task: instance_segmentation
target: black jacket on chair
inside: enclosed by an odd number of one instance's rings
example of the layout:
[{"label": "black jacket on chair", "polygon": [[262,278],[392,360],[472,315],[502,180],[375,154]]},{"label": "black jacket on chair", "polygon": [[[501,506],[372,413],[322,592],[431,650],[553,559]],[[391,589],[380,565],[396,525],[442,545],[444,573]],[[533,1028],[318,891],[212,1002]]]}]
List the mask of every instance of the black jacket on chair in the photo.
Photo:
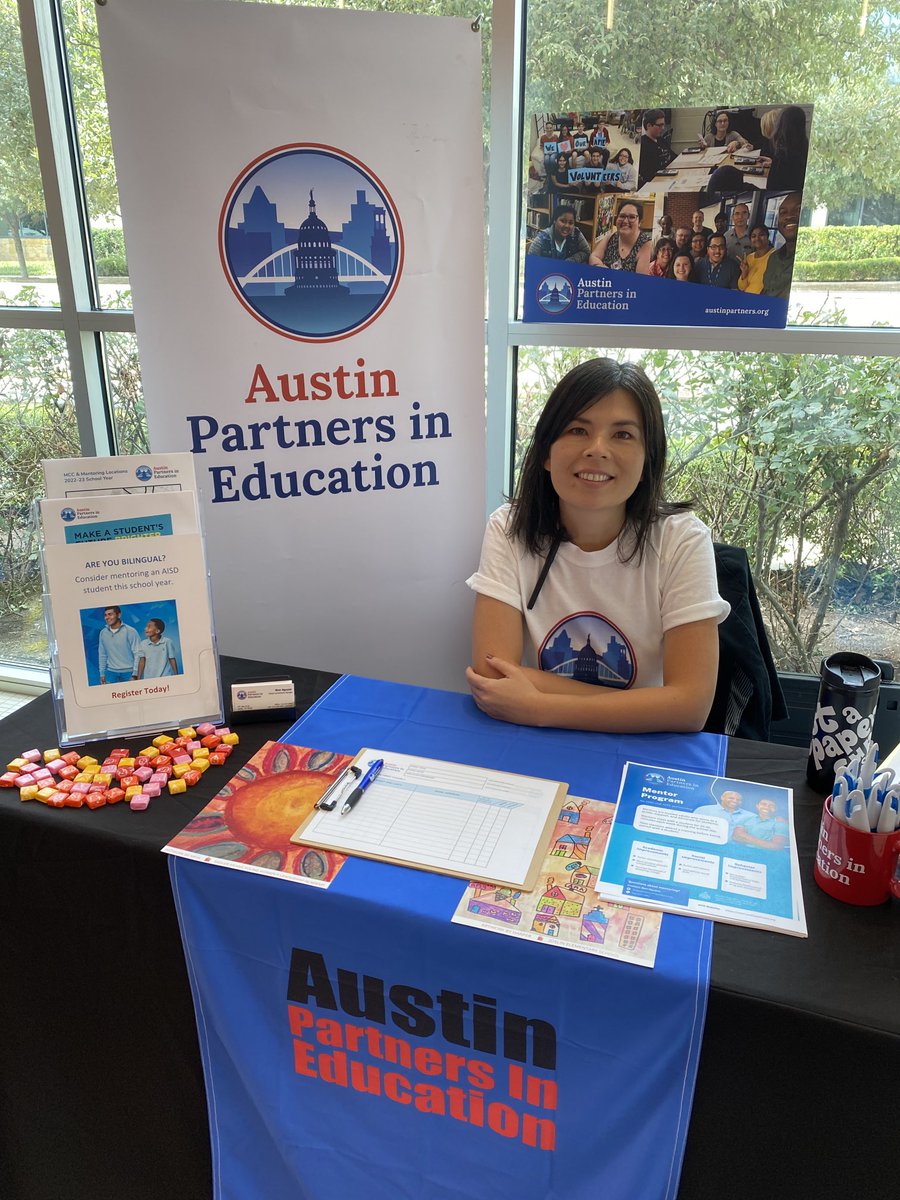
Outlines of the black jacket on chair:
[{"label": "black jacket on chair", "polygon": [[769,644],[750,570],[748,556],[742,548],[714,543],[714,549],[719,593],[731,606],[731,613],[719,627],[719,665],[716,692],[705,730],[756,740],[769,740],[770,721],[786,719],[788,713]]}]

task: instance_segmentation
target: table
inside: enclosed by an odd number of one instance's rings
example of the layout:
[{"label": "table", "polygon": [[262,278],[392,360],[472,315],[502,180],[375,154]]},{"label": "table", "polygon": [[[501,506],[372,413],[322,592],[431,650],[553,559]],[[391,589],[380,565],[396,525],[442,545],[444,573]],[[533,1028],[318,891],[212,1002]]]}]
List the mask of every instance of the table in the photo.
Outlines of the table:
[{"label": "table", "polygon": [[[698,196],[705,191],[710,174],[714,169],[724,166],[737,166],[733,154],[724,154],[719,150],[712,148],[699,153],[680,153],[668,164],[667,171],[677,171],[676,175],[658,175],[644,184],[636,194],[642,200],[655,194],[658,202],[662,202],[668,194],[687,193]],[[742,172],[744,187],[765,190],[768,174],[768,168],[763,169],[761,173],[749,173],[749,164]]]},{"label": "table", "polygon": [[[55,811],[0,799],[4,980],[0,1000],[4,1034],[0,1078],[0,1189],[17,1200],[178,1196],[179,1200],[210,1200],[211,1181],[204,1093],[192,1009],[162,846],[225,782],[210,772],[191,794],[138,815],[117,809]],[[893,1127],[893,1083],[900,1067],[900,958],[896,903],[874,910],[854,910],[821,894],[811,880],[821,801],[804,785],[805,752],[789,747],[734,741],[729,745],[729,775],[794,786],[797,833],[810,933],[809,941],[717,925],[706,1032],[679,1197],[683,1200],[737,1200],[769,1194],[799,1197],[845,1196],[849,1179],[859,1194],[892,1195],[895,1167],[892,1140],[879,1130]],[[27,746],[50,744],[54,730],[49,699],[43,696],[0,723],[0,752],[7,760]],[[302,706],[310,703],[335,680],[327,673],[292,671]],[[230,766],[237,767],[280,728],[247,726]],[[225,659],[224,680],[285,668]]]}]

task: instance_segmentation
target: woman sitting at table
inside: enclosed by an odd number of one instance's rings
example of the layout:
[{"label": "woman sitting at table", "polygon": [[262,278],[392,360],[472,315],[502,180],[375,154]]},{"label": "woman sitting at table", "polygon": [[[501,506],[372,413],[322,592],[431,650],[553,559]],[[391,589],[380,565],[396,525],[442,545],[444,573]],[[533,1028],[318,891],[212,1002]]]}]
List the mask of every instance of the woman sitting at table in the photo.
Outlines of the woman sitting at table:
[{"label": "woman sitting at table", "polygon": [[761,157],[758,164],[770,167],[765,188],[770,191],[788,190],[802,192],[805,178],[809,147],[806,129],[806,116],[803,109],[795,105],[781,110],[772,134],[772,158]]},{"label": "woman sitting at table", "polygon": [[572,369],[554,389],[536,425],[512,503],[497,510],[489,519],[478,570],[467,583],[477,593],[473,625],[473,665],[465,672],[476,703],[488,716],[521,724],[619,732],[702,729],[717,685],[718,626],[730,609],[718,594],[710,531],[682,504],[667,503],[663,497],[666,438],[659,398],[651,382],[637,365],[595,358]]},{"label": "woman sitting at table", "polygon": [[700,144],[703,148],[714,147],[727,147],[730,153],[743,148],[752,148],[751,143],[735,130],[731,128],[731,119],[729,113],[725,110],[719,110],[714,117],[711,136],[705,136],[702,130],[698,139]]},{"label": "woman sitting at table", "polygon": [[760,151],[762,159],[769,158],[773,155],[772,136],[775,126],[782,111],[781,107],[767,110],[760,119]]},{"label": "woman sitting at table", "polygon": [[666,274],[666,278],[681,282],[697,283],[692,254],[685,250],[676,250],[671,260]]},{"label": "woman sitting at table", "polygon": [[665,277],[673,257],[676,252],[676,245],[674,239],[662,236],[656,244],[656,255],[650,265],[648,275],[659,278]]},{"label": "woman sitting at table", "polygon": [[616,228],[597,240],[589,259],[589,264],[641,274],[648,274],[651,260],[651,238],[649,233],[641,230],[640,225],[643,215],[643,207],[638,201],[626,200],[621,203],[615,221]]}]

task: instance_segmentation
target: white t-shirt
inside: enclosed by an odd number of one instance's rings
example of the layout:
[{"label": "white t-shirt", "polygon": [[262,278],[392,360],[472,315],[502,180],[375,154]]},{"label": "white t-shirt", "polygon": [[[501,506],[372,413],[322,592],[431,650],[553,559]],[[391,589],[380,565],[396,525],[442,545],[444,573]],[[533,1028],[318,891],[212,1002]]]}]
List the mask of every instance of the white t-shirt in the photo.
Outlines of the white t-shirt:
[{"label": "white t-shirt", "polygon": [[694,515],[684,511],[653,523],[641,561],[619,562],[617,543],[599,551],[586,552],[569,542],[562,542],[532,611],[525,610],[545,559],[528,554],[519,542],[511,542],[506,532],[510,508],[508,504],[492,513],[486,529],[478,571],[466,581],[472,590],[508,604],[522,613],[527,631],[525,663],[584,681],[620,688],[661,686],[663,682],[663,635],[672,627],[710,618],[723,622],[731,607],[718,594],[713,548],[708,528]]}]

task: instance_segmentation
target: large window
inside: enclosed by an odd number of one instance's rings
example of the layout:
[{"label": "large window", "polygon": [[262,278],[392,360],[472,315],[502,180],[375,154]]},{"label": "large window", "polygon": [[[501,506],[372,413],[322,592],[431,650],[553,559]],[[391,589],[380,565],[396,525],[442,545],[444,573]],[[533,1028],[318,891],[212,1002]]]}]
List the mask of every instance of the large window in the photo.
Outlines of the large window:
[{"label": "large window", "polygon": [[[693,498],[718,538],[744,544],[751,555],[780,663],[787,669],[812,670],[822,650],[839,643],[900,660],[898,414],[900,327],[900,77],[895,49],[900,18],[897,8],[837,0],[800,0],[792,6],[716,1],[686,11],[679,0],[622,0],[606,5],[587,0],[498,0],[481,21],[485,63],[485,164],[490,166],[488,371],[489,489],[493,502],[511,485],[516,453],[552,383],[569,364],[593,353],[634,356],[647,365],[665,397],[673,450],[672,491]],[[125,251],[99,59],[94,3],[83,0],[0,0],[0,492],[4,533],[0,548],[0,662],[45,663],[30,500],[40,493],[39,459],[46,455],[140,451],[147,443]],[[515,298],[525,220],[515,227],[527,175],[530,114],[661,103],[674,105],[757,104],[786,100],[816,105],[789,330],[768,332],[521,325]],[[472,7],[457,0],[361,0],[341,6],[472,16]]]},{"label": "large window", "polygon": [[[900,596],[900,377],[896,335],[878,330],[900,327],[900,74],[896,53],[900,11],[831,0],[802,0],[791,6],[708,4],[686,10],[679,0],[618,0],[613,6],[573,0],[562,11],[557,0],[530,0],[527,14],[522,134],[528,189],[543,189],[530,152],[543,114],[558,114],[574,123],[587,113],[628,111],[633,117],[636,158],[641,108],[659,105],[675,108],[801,103],[815,106],[787,332],[768,335],[748,331],[569,327],[512,327],[518,355],[514,471],[543,402],[564,370],[595,353],[630,357],[646,367],[663,396],[671,442],[670,494],[692,499],[717,540],[742,545],[748,550],[779,668],[814,673],[823,654],[840,646],[900,661],[897,615]],[[525,220],[522,241],[534,233]]]},{"label": "large window", "polygon": [[646,350],[530,348],[519,351],[516,459],[518,466],[543,403],[556,380],[576,363],[599,352],[639,362],[655,380],[665,408],[670,442],[669,498],[693,501],[716,541],[743,546],[747,549],[778,668],[787,671],[817,673],[821,656],[836,649],[850,649],[891,659],[900,666],[900,576],[896,570],[900,559],[900,471],[896,454],[899,421],[897,360],[880,357]]},{"label": "large window", "polygon": [[705,107],[790,103],[815,105],[804,199],[804,226],[799,235],[790,321],[802,320],[803,312],[816,312],[820,323],[900,326],[900,61],[897,54],[900,12],[895,5],[869,5],[859,0],[801,0],[789,5],[716,2],[687,7],[679,0],[619,0],[606,6],[593,0],[572,0],[562,10],[558,0],[529,0],[527,19],[525,114],[613,109],[636,110],[653,105]]}]

